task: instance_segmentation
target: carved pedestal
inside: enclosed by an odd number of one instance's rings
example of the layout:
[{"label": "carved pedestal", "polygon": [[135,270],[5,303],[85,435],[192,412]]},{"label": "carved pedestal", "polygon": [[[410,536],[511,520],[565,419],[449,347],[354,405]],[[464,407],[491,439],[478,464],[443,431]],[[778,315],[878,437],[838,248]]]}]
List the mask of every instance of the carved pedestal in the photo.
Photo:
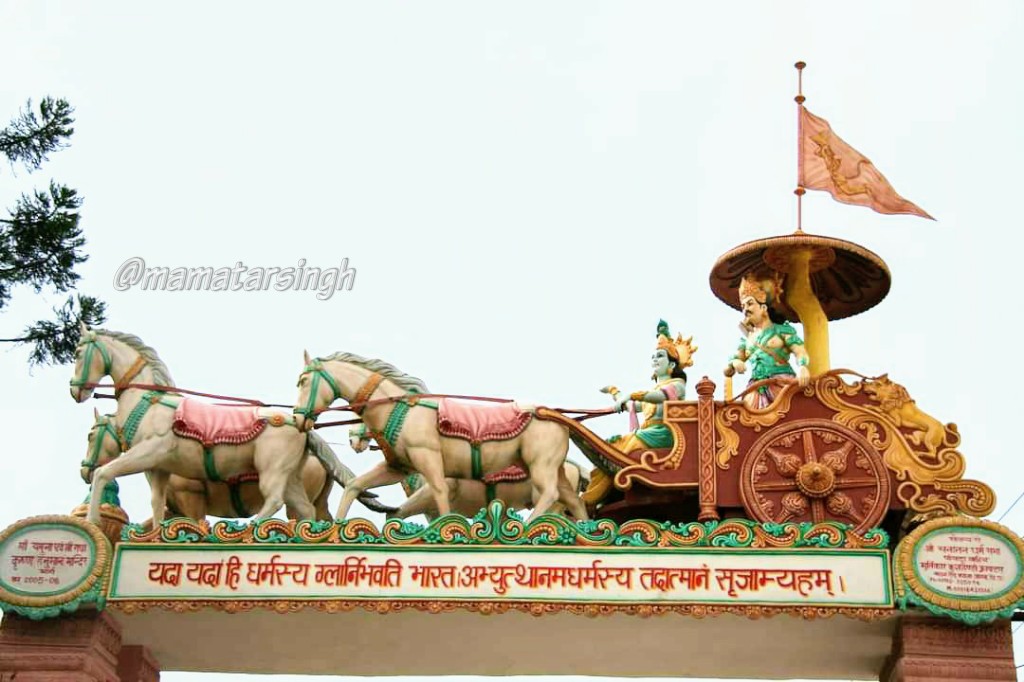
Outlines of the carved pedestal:
[{"label": "carved pedestal", "polygon": [[949,619],[921,616],[905,616],[900,620],[893,642],[893,650],[879,677],[880,682],[923,682],[935,680],[1016,680],[1010,623],[1004,619],[988,625],[968,626]]},{"label": "carved pedestal", "polygon": [[12,613],[5,614],[0,629],[0,682],[155,682],[159,681],[159,670],[146,648],[134,646],[122,647],[120,626],[108,614],[91,611],[83,611],[55,618],[35,621]]}]

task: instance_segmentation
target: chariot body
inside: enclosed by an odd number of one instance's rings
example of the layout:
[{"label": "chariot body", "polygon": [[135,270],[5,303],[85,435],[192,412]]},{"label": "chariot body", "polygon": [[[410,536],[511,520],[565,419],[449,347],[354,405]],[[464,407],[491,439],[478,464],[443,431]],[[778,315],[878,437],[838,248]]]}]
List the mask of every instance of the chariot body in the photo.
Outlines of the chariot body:
[{"label": "chariot body", "polygon": [[730,376],[725,379],[725,399],[715,399],[716,384],[705,376],[695,385],[697,400],[666,400],[661,417],[672,436],[670,446],[622,448],[599,437],[576,419],[545,409],[537,415],[566,425],[575,444],[611,484],[589,501],[593,514],[620,522],[640,518],[679,522],[743,518],[765,523],[833,521],[851,525],[858,534],[880,526],[896,539],[914,523],[933,517],[961,513],[982,517],[993,509],[996,497],[986,484],[962,478],[966,464],[958,448],[961,439],[954,424],[944,424],[920,410],[906,389],[886,376],[868,377],[853,371],[829,368],[827,320],[849,317],[876,305],[889,292],[889,270],[879,256],[853,243],[800,232],[743,244],[722,256],[711,271],[711,288],[722,301],[739,309],[743,278],[756,277],[776,284],[773,315],[803,323],[810,372],[806,383],[782,372],[753,382],[733,399]]}]

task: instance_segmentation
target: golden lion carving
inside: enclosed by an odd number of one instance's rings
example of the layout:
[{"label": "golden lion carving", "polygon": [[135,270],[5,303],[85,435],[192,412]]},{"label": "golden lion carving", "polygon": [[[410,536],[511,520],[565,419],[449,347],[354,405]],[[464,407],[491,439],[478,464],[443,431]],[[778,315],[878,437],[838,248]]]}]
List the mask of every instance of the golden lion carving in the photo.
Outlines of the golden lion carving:
[{"label": "golden lion carving", "polygon": [[925,447],[932,457],[937,457],[941,447],[951,447],[956,444],[946,442],[946,428],[956,434],[956,427],[953,423],[945,427],[936,419],[922,412],[903,386],[891,381],[886,374],[873,381],[864,383],[864,390],[874,400],[880,402],[880,408],[895,424],[899,428],[907,428],[912,430],[907,438],[916,445]]}]

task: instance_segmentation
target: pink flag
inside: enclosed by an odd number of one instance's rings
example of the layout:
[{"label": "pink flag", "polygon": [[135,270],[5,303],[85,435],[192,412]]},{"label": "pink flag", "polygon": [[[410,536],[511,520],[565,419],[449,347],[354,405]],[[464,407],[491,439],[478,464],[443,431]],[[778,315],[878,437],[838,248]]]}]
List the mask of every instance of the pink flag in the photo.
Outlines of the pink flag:
[{"label": "pink flag", "polygon": [[891,185],[870,161],[834,134],[827,121],[815,116],[801,105],[800,116],[799,185],[807,189],[828,191],[838,202],[869,207],[882,214],[911,214],[934,220],[931,216],[916,205],[897,194]]}]

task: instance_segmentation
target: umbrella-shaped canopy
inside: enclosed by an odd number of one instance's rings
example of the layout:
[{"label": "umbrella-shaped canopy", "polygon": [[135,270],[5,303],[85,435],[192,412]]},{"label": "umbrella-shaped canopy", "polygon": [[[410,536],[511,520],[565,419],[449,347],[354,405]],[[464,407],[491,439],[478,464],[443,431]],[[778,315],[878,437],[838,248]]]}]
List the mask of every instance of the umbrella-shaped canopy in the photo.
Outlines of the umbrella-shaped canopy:
[{"label": "umbrella-shaped canopy", "polygon": [[[828,319],[837,320],[856,315],[877,305],[889,293],[891,277],[888,267],[878,255],[856,244],[839,239],[797,232],[793,234],[761,239],[745,243],[722,255],[715,264],[710,275],[710,286],[717,297],[733,308],[740,309],[738,289],[742,277],[748,272],[759,273],[770,269],[785,274],[790,274],[794,255],[800,251],[810,251],[810,281],[812,289]],[[791,320],[800,319],[784,300],[774,307]]]}]

